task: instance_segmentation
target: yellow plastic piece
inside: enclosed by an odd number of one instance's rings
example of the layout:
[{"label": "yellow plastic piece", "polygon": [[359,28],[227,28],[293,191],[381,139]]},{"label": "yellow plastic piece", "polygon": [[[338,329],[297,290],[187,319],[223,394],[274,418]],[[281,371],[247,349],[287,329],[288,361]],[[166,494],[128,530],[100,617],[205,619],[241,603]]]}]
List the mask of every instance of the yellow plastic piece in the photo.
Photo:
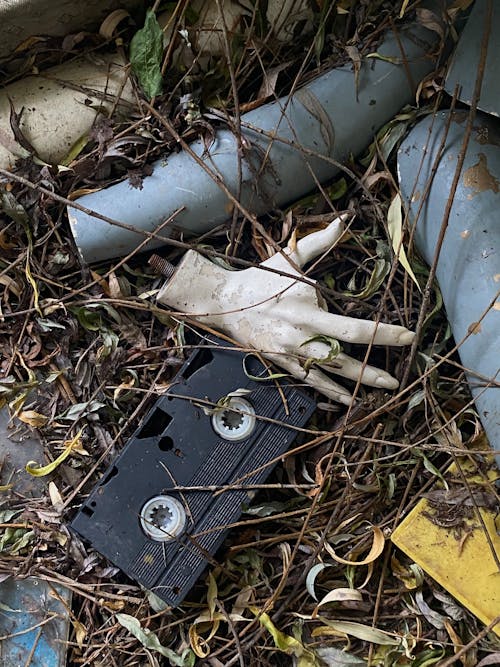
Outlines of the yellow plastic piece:
[{"label": "yellow plastic piece", "polygon": [[[483,622],[489,624],[500,615],[500,570],[492,553],[492,548],[500,562],[500,539],[495,522],[497,515],[495,511],[479,507],[484,526],[476,514],[472,519],[464,519],[464,525],[459,532],[454,528],[442,527],[433,522],[430,517],[434,513],[430,503],[423,498],[396,529],[391,538],[393,543]],[[480,478],[470,475],[469,482],[477,483]],[[494,632],[500,636],[500,622],[494,628]],[[456,473],[456,468],[453,464],[447,473]],[[485,528],[489,536],[489,542],[485,534]]]}]

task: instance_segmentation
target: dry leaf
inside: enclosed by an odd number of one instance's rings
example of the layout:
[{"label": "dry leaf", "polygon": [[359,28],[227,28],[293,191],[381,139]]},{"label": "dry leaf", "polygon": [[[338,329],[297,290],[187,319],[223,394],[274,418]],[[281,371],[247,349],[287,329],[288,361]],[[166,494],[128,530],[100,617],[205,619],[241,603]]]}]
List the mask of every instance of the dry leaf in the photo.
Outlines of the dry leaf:
[{"label": "dry leaf", "polygon": [[385,538],[381,529],[374,525],[372,528],[374,534],[373,541],[370,551],[366,557],[359,561],[347,560],[337,555],[332,547],[325,541],[325,547],[332,558],[340,563],[353,566],[366,565],[376,560],[380,556],[383,551],[385,543]]},{"label": "dry leaf", "polygon": [[[401,639],[374,627],[355,622],[347,621],[333,621],[320,617],[321,622],[325,623],[327,630],[333,630],[337,635],[346,636],[352,636],[365,641],[382,645],[397,646],[401,644]],[[324,626],[313,629],[312,635],[317,636],[323,634]]]},{"label": "dry leaf", "polygon": [[21,411],[16,415],[19,420],[35,428],[39,428],[43,426],[47,423],[48,419],[46,416],[39,413],[33,410],[28,410],[24,411]]},{"label": "dry leaf", "polygon": [[61,511],[64,506],[64,502],[62,497],[55,483],[51,481],[48,486],[48,490],[50,499],[53,506],[57,511]]},{"label": "dry leaf", "polygon": [[326,604],[333,602],[358,601],[362,601],[362,594],[357,589],[343,588],[338,588],[327,593],[317,605],[312,613],[312,618],[316,618],[318,614],[319,609]]},{"label": "dry leaf", "polygon": [[405,250],[402,241],[402,206],[400,194],[396,194],[390,205],[387,220],[389,234],[395,254],[420,291],[421,289],[407,258]]}]

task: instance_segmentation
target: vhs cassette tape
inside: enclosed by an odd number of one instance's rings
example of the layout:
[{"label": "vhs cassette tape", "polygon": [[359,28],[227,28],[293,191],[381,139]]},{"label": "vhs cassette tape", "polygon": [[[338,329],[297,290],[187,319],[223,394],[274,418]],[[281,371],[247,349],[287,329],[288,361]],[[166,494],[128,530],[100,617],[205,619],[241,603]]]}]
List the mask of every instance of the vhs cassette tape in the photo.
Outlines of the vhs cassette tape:
[{"label": "vhs cassette tape", "polygon": [[192,587],[223,540],[229,527],[237,521],[251,493],[249,488],[263,482],[280,456],[286,452],[297,434],[293,427],[303,427],[315,409],[315,404],[310,397],[282,380],[267,380],[268,372],[256,355],[243,353],[219,339],[207,338],[181,368],[172,385],[155,403],[131,438],[84,503],[72,521],[71,528],[128,575],[173,607],[178,606]]}]

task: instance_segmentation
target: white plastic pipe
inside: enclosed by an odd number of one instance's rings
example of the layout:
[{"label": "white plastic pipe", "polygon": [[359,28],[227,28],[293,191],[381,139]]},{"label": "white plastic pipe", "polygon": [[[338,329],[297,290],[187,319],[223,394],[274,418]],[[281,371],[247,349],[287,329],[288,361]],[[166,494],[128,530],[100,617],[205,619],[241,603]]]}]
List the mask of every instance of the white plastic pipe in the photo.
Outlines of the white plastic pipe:
[{"label": "white plastic pipe", "polygon": [[[439,36],[415,23],[401,29],[397,39],[390,32],[377,50],[380,55],[390,58],[391,62],[377,57],[363,61],[357,81],[351,66],[337,68],[319,77],[298,91],[290,98],[284,98],[242,115],[242,133],[245,152],[242,164],[241,203],[253,213],[259,214],[297,199],[313,189],[318,183],[333,178],[340,168],[325,157],[342,163],[352,154],[358,154],[369,145],[376,131],[406,104],[413,101],[416,84],[436,66],[432,54]],[[155,162],[153,174],[144,180],[142,190],[133,189],[126,181],[76,200],[90,210],[135,227],[139,231],[153,232],[180,207],[184,207],[174,224],[192,235],[203,233],[226,221],[233,206],[217,183],[219,178],[236,197],[238,190],[238,142],[231,131],[219,130],[209,151],[201,141],[194,142],[190,147],[217,176],[214,180],[184,151]],[[84,260],[89,263],[127,254],[137,247],[145,236],[105,222],[75,209],[68,208],[68,215],[76,243]],[[160,246],[162,241],[148,244],[148,248]],[[169,235],[165,227],[161,235]]]},{"label": "white plastic pipe", "polygon": [[117,55],[111,56],[98,56],[93,62],[82,58],[25,78],[7,86],[0,91],[0,166],[5,169],[11,168],[17,158],[23,156],[23,150],[16,141],[10,125],[11,101],[17,114],[23,110],[20,125],[21,131],[41,159],[49,163],[57,163],[65,158],[76,141],[90,130],[100,109],[110,111],[117,100],[130,103],[134,101],[132,85],[128,82],[128,70],[123,59]]},{"label": "white plastic pipe", "polygon": [[118,7],[132,9],[140,5],[139,0],[0,0],[0,23],[1,29],[0,52],[0,58],[7,58],[12,57],[14,50],[34,36],[62,36],[94,28],[100,24],[112,11]]}]

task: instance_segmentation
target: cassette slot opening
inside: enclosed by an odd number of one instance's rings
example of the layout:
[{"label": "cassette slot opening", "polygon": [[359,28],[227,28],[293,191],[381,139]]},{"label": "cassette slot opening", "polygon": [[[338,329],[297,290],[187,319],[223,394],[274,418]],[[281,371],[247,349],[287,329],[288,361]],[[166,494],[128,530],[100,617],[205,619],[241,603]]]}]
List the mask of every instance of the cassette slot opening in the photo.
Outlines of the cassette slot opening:
[{"label": "cassette slot opening", "polygon": [[205,348],[201,348],[196,354],[192,361],[184,371],[181,376],[186,380],[199,370],[212,362],[214,358],[214,356],[211,350]]},{"label": "cassette slot opening", "polygon": [[158,407],[154,409],[152,414],[142,426],[136,436],[139,439],[143,439],[162,435],[165,430],[172,420],[172,417],[167,413]]},{"label": "cassette slot opening", "polygon": [[[101,480],[100,484],[101,486],[106,484],[114,477],[118,474],[118,468],[115,464],[113,466]],[[91,504],[96,505],[95,501],[94,500]]]}]

